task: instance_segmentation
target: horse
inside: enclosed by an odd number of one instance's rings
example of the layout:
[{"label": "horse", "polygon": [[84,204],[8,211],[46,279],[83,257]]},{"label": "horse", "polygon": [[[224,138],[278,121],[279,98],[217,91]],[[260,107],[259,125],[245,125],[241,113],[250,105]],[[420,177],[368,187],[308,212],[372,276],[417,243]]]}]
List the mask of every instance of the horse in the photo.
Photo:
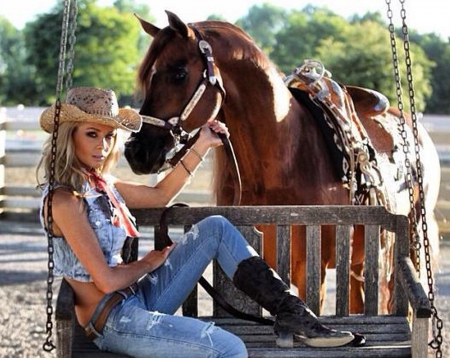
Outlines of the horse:
[{"label": "horse", "polygon": [[[222,121],[228,126],[241,178],[241,205],[345,205],[354,204],[349,183],[344,183],[339,175],[322,131],[313,115],[313,109],[297,99],[277,67],[258,47],[250,36],[239,27],[224,21],[203,21],[187,24],[172,12],[167,11],[169,27],[160,28],[138,17],[144,31],[153,38],[138,70],[138,81],[143,98],[140,112],[144,119],[142,129],[130,136],[125,144],[124,154],[132,170],[137,174],[157,173],[165,165],[167,154],[176,148],[184,134],[193,132],[211,118]],[[393,153],[404,147],[393,134],[381,129],[380,123],[400,123],[400,113],[393,107],[382,113],[359,113],[360,120],[380,163],[378,170],[383,180],[383,190],[389,210],[399,214],[416,216],[420,221],[420,201],[417,181],[408,189],[404,167],[405,163],[393,160]],[[433,212],[439,190],[440,170],[437,152],[429,136],[419,122],[418,129],[421,152],[426,158],[422,165],[423,186],[426,193],[426,208],[429,240],[433,258],[438,249],[438,229]],[[364,248],[361,227],[355,227],[352,234],[350,308],[351,313],[364,312]],[[217,205],[233,205],[235,186],[233,168],[224,150],[216,150],[214,158],[214,191]],[[306,297],[305,261],[305,228],[293,226],[291,242],[291,284],[297,287],[300,297]],[[323,227],[321,235],[321,308],[325,294],[325,275],[327,269],[335,267],[335,230],[331,227]],[[260,227],[264,231],[263,256],[272,267],[276,267],[274,229],[269,227]],[[413,141],[411,116],[406,116],[404,128]],[[410,200],[411,190],[414,197],[412,206]],[[388,244],[382,244],[388,254]],[[360,205],[369,205],[365,199]]]}]

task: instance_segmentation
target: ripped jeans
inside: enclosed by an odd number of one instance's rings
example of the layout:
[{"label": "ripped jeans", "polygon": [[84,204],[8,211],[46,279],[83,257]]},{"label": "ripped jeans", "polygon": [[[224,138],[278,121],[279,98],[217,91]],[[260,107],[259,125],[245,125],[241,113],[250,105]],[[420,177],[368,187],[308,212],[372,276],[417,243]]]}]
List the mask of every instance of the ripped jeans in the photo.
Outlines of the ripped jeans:
[{"label": "ripped jeans", "polygon": [[257,254],[232,224],[221,216],[211,216],[199,222],[177,244],[165,264],[139,281],[139,288],[137,294],[129,297],[111,311],[101,336],[93,341],[100,349],[129,355],[133,357],[216,358],[238,358],[247,357],[247,351],[240,338],[210,323],[204,322],[198,319],[174,315],[195,285],[212,259],[216,259],[226,274],[232,279],[238,265],[241,261]]}]

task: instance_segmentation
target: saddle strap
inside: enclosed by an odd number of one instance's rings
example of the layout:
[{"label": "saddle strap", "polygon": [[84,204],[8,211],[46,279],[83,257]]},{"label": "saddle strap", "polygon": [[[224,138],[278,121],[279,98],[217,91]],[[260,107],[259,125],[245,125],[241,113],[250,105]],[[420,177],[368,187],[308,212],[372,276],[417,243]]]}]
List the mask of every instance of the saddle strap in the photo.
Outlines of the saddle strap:
[{"label": "saddle strap", "polygon": [[[220,307],[235,317],[241,319],[258,323],[265,325],[272,326],[274,325],[274,321],[270,319],[262,317],[249,314],[238,310],[228,303],[218,291],[202,276],[198,282]],[[186,204],[182,203],[177,203],[165,208],[162,213],[159,224],[160,233],[163,237],[164,245],[169,245],[173,242],[168,234],[168,226],[166,220],[166,216],[170,209],[174,207],[190,207]]]}]

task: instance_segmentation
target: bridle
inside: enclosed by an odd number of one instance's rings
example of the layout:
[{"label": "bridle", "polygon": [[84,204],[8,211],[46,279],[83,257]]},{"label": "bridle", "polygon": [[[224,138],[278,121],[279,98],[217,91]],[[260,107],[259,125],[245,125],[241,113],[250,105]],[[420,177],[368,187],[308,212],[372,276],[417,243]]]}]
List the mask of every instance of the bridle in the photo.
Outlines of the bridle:
[{"label": "bridle", "polygon": [[[214,71],[214,58],[212,54],[212,47],[203,37],[194,25],[190,24],[188,26],[192,28],[195,34],[198,44],[198,46],[206,67],[203,73],[203,77],[189,101],[180,114],[167,120],[151,116],[141,115],[143,122],[169,131],[175,140],[174,148],[181,144],[183,147],[177,151],[173,157],[166,161],[172,168],[184,156],[186,152],[195,142],[198,138],[199,131],[196,135],[192,136],[182,128],[182,124],[189,116],[202,97],[208,85],[217,86],[221,94],[222,105],[226,96],[226,92],[223,86],[220,74],[216,75]],[[228,138],[224,134],[218,133],[221,139],[228,157],[234,165],[233,178],[235,185],[235,193],[233,201],[233,205],[239,205],[241,200],[241,180],[237,162],[232,145]],[[221,105],[217,111],[223,106]]]},{"label": "bridle", "polygon": [[149,124],[170,130],[171,131],[178,135],[187,133],[182,130],[182,122],[186,120],[202,97],[208,84],[218,87],[222,95],[222,104],[224,101],[227,93],[223,87],[220,75],[216,76],[214,69],[214,59],[212,55],[212,49],[209,43],[205,41],[197,29],[192,25],[188,25],[193,29],[198,41],[198,46],[204,60],[206,67],[203,73],[203,77],[191,98],[179,116],[170,118],[171,119],[165,120],[151,116],[142,115],[143,122]]}]

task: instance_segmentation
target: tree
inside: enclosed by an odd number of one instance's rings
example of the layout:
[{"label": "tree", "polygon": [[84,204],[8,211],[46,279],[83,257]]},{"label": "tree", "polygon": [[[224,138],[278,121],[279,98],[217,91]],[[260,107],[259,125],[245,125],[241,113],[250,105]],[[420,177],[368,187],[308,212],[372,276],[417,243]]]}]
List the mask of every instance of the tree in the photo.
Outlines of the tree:
[{"label": "tree", "polygon": [[343,18],[337,15],[325,8],[320,8],[309,5],[302,10],[294,10],[289,13],[285,25],[276,35],[276,44],[273,50],[269,55],[285,73],[289,73],[305,59],[316,57],[316,49],[322,40],[330,37],[344,40],[346,28],[349,27],[349,23]]},{"label": "tree", "polygon": [[[73,86],[93,86],[113,88],[119,96],[132,94],[134,90],[136,68],[140,60],[139,43],[140,25],[131,13],[120,13],[117,7],[98,7],[95,0],[78,0],[79,8],[77,22],[73,80]],[[53,10],[46,14],[40,15],[35,22],[27,24],[25,31],[25,38],[28,49],[28,63],[36,68],[35,81],[40,92],[36,102],[40,105],[47,105],[54,101],[55,84],[57,80],[60,36],[63,11],[62,5],[57,5]]]},{"label": "tree", "polygon": [[286,11],[279,7],[266,3],[260,6],[255,5],[250,8],[246,17],[240,19],[235,23],[245,31],[248,32],[265,53],[270,54],[277,42],[276,37],[277,32],[281,30],[285,23]]},{"label": "tree", "polygon": [[[393,69],[392,54],[388,30],[378,23],[370,20],[357,23],[347,27],[345,31],[345,38],[337,39],[330,37],[322,40],[316,50],[317,58],[323,61],[328,70],[332,72],[334,78],[341,83],[355,85],[376,90],[386,95],[394,107],[397,102],[396,87]],[[424,110],[426,102],[431,93],[430,77],[432,65],[422,50],[417,45],[410,43],[410,52],[412,59],[412,70],[414,86],[416,110],[420,111]],[[397,39],[398,45],[397,53],[399,58],[400,72],[403,91],[406,96],[409,94],[402,43],[401,39]],[[409,98],[403,98],[405,108],[409,108]]]},{"label": "tree", "polygon": [[35,92],[32,81],[33,69],[25,65],[25,48],[22,33],[16,29],[6,18],[0,17],[0,103],[3,105],[13,105],[19,103],[26,103]]},{"label": "tree", "polygon": [[432,70],[431,78],[432,88],[432,93],[426,105],[426,112],[430,113],[441,114],[450,113],[450,45],[449,41],[445,42],[435,34],[428,34],[421,36],[415,35],[414,39],[423,49],[428,57],[435,65]]}]

